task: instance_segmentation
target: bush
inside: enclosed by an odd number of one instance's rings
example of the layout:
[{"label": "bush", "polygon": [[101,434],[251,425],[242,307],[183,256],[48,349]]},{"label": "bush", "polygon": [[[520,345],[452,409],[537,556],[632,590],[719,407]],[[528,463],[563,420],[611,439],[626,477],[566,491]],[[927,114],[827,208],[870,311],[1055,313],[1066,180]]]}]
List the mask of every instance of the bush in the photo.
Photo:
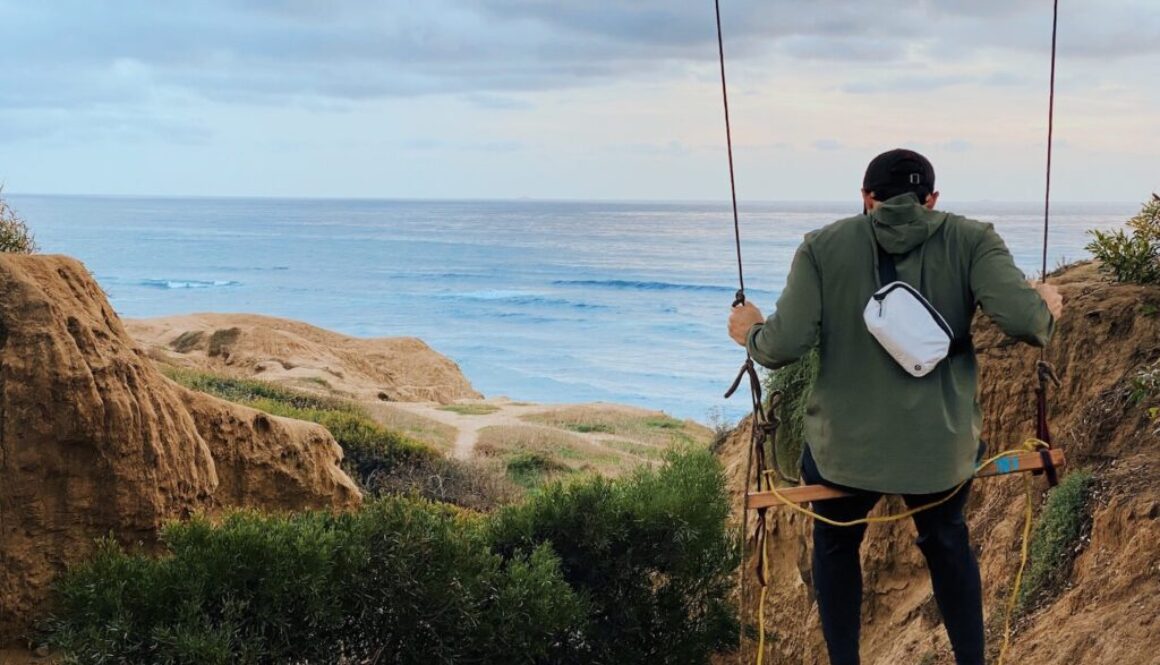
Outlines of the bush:
[{"label": "bush", "polygon": [[739,561],[736,540],[725,527],[730,508],[720,464],[706,451],[672,453],[661,471],[640,470],[616,482],[595,476],[549,485],[524,503],[498,511],[490,523],[490,538],[496,550],[506,558],[521,558],[547,544],[560,556],[563,575],[573,589],[589,603],[589,612],[579,638],[557,646],[550,663],[707,663],[709,655],[737,638],[736,613],[729,600],[733,572]]},{"label": "bush", "polygon": [[11,207],[3,197],[3,187],[0,185],[0,252],[10,253],[31,254],[37,252],[38,248],[33,235],[25,222]]},{"label": "bush", "polygon": [[380,663],[707,663],[711,652],[736,639],[736,617],[728,599],[739,552],[725,525],[729,510],[722,468],[706,451],[673,454],[661,471],[642,470],[619,482],[598,478],[549,486],[527,503],[485,517],[414,499],[391,497],[369,502],[360,512],[337,515],[317,511],[284,517],[234,512],[217,525],[203,518],[169,526],[163,534],[167,552],[161,559],[128,552],[109,540],[102,543],[95,557],[59,579],[49,641],[63,651],[66,663],[139,665],[367,662],[381,653]]},{"label": "bush", "polygon": [[770,373],[764,384],[769,395],[781,391],[780,405],[774,414],[781,422],[774,452],[774,462],[786,477],[797,478],[797,469],[805,443],[804,422],[806,411],[819,370],[819,351],[815,348],[799,360]]},{"label": "bush", "polygon": [[562,580],[558,559],[545,547],[506,561],[487,550],[479,523],[425,502],[396,499],[374,502],[358,513],[336,516],[318,512],[279,518],[236,512],[217,527],[202,518],[170,527],[164,532],[170,555],[160,559],[128,554],[107,540],[92,561],[67,573],[59,584],[57,618],[51,622],[52,642],[65,651],[66,663],[191,664],[323,663],[360,662],[382,652],[384,663],[507,662],[513,653],[541,656],[571,633],[580,620],[583,605]]},{"label": "bush", "polygon": [[1049,584],[1060,579],[1075,556],[1077,545],[1089,519],[1088,503],[1093,482],[1092,474],[1084,470],[1078,470],[1068,474],[1057,486],[1050,490],[1042,512],[1032,534],[1027,569],[1017,603],[1018,611],[1023,611],[1044,593]]},{"label": "bush", "polygon": [[365,489],[373,495],[380,496],[395,494],[416,494],[425,499],[447,503],[477,511],[490,511],[518,500],[524,494],[515,477],[510,477],[501,464],[491,463],[485,460],[473,460],[467,461],[440,457],[435,459],[416,461],[374,473],[365,480]]},{"label": "bush", "polygon": [[1144,204],[1140,213],[1127,222],[1133,234],[1129,235],[1122,230],[1107,231],[1093,230],[1088,232],[1095,239],[1085,247],[1101,262],[1101,270],[1110,273],[1116,281],[1143,284],[1160,284],[1160,198],[1153,195],[1153,199]]}]

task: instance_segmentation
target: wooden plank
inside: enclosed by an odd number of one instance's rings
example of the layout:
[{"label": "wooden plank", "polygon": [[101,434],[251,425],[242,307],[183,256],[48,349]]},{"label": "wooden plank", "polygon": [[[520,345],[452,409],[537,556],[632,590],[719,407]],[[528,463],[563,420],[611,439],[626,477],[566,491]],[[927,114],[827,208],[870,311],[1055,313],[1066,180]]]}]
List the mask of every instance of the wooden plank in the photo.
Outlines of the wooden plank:
[{"label": "wooden plank", "polygon": [[[988,477],[1041,470],[1044,466],[1041,458],[1038,452],[1027,452],[1014,456],[1001,458],[982,468],[976,474],[976,478]],[[789,487],[778,490],[782,497],[795,503],[806,503],[816,501],[821,501],[849,496],[847,492],[822,485],[804,485],[795,487]],[[754,509],[782,505],[782,501],[771,492],[749,492],[747,496],[747,508]],[[1052,449],[1050,453],[1053,464],[1058,468],[1064,467],[1066,463],[1065,455],[1061,449]]]}]

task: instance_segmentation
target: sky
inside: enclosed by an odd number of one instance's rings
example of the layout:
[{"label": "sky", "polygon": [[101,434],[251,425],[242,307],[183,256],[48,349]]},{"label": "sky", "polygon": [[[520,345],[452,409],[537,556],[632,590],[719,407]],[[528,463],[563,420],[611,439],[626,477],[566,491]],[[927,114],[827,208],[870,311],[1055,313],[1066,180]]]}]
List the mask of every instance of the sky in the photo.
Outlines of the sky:
[{"label": "sky", "polygon": [[[4,45],[0,63],[0,180],[9,192],[50,194],[630,200],[726,200],[729,190],[712,0],[205,0],[177,3],[148,0],[0,0]],[[933,160],[944,200],[1036,201],[1043,198],[1051,18],[1051,0],[721,0],[739,197],[751,200],[838,200],[855,198],[865,164],[877,153],[897,146],[918,149]],[[1062,0],[1059,31],[1053,198],[1068,201],[1139,201],[1160,187],[1160,3],[1155,0]]]}]

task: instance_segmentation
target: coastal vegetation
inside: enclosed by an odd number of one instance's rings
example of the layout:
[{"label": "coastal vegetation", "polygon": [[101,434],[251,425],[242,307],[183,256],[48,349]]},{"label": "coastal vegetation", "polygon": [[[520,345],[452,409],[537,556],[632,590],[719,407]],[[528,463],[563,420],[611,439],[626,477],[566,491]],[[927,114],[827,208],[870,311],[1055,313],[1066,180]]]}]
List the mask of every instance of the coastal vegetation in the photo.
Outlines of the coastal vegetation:
[{"label": "coastal vegetation", "polygon": [[1088,232],[1094,238],[1086,247],[1100,262],[1101,270],[1109,274],[1118,282],[1142,284],[1160,284],[1160,198],[1153,193],[1152,199],[1143,205],[1141,211],[1127,222],[1131,235],[1120,229],[1106,231],[1094,230]]},{"label": "coastal vegetation", "polygon": [[679,420],[660,413],[643,414],[637,410],[623,410],[612,407],[596,410],[580,406],[561,408],[524,417],[529,422],[552,426],[584,434],[602,434],[626,437],[662,448],[674,445],[694,443],[711,438],[711,433],[704,431],[702,426],[688,421]]},{"label": "coastal vegetation", "polygon": [[1090,499],[1094,480],[1092,474],[1085,470],[1076,470],[1067,474],[1058,485],[1050,490],[1032,534],[1026,572],[1017,602],[1017,612],[1024,612],[1040,598],[1045,595],[1052,584],[1065,576],[1076,553],[1084,531],[1090,524]]},{"label": "coastal vegetation", "polygon": [[3,187],[0,185],[0,252],[30,254],[37,252],[38,248],[33,234],[25,221],[10,205],[3,196]]},{"label": "coastal vegetation", "polygon": [[360,406],[352,402],[307,394],[262,381],[239,379],[185,369],[167,367],[162,370],[169,378],[187,387],[275,415],[318,423],[330,431],[344,451],[344,468],[365,488],[373,488],[375,476],[389,472],[398,466],[415,464],[435,459],[440,454],[429,446],[381,426]]},{"label": "coastal vegetation", "polygon": [[804,421],[807,407],[819,369],[819,352],[815,347],[798,361],[769,373],[765,381],[765,388],[770,399],[778,395],[777,403],[773,415],[781,421],[776,442],[767,442],[772,448],[773,462],[785,477],[796,478],[798,474],[798,466],[805,443]]},{"label": "coastal vegetation", "polygon": [[89,562],[73,567],[59,582],[55,616],[48,625],[52,643],[61,649],[67,663],[317,663],[354,662],[387,654],[393,663],[507,662],[550,663],[630,662],[702,663],[736,637],[737,623],[729,592],[738,556],[734,537],[725,526],[729,508],[722,467],[707,450],[672,452],[660,468],[642,468],[616,481],[591,475],[552,483],[522,502],[484,514],[414,498],[385,495],[354,513],[306,512],[289,516],[236,511],[217,523],[202,517],[168,526],[164,534],[165,556],[154,557],[105,542]]},{"label": "coastal vegetation", "polygon": [[468,416],[477,415],[489,415],[499,410],[497,406],[486,404],[451,404],[440,407],[440,410]]}]

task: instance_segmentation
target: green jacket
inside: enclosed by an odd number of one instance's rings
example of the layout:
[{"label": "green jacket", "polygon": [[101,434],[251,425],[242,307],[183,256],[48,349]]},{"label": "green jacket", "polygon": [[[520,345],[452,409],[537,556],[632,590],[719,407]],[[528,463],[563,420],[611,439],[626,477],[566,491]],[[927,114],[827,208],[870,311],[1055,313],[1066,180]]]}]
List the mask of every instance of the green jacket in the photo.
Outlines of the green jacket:
[{"label": "green jacket", "polygon": [[1055,325],[1045,302],[1026,280],[993,226],[952,214],[925,209],[913,194],[903,194],[886,201],[872,213],[841,220],[808,234],[796,254],[774,314],[749,332],[748,350],[756,362],[774,369],[795,361],[817,344],[820,351],[820,371],[805,413],[805,437],[822,477],[834,483],[886,493],[922,494],[946,490],[973,475],[982,421],[977,395],[977,366],[973,347],[953,354],[920,379],[906,373],[867,331],[862,312],[878,286],[876,240],[895,258],[898,278],[918,288],[947,321],[956,338],[967,338],[977,306],[1010,336],[1039,347],[1047,343]]}]

